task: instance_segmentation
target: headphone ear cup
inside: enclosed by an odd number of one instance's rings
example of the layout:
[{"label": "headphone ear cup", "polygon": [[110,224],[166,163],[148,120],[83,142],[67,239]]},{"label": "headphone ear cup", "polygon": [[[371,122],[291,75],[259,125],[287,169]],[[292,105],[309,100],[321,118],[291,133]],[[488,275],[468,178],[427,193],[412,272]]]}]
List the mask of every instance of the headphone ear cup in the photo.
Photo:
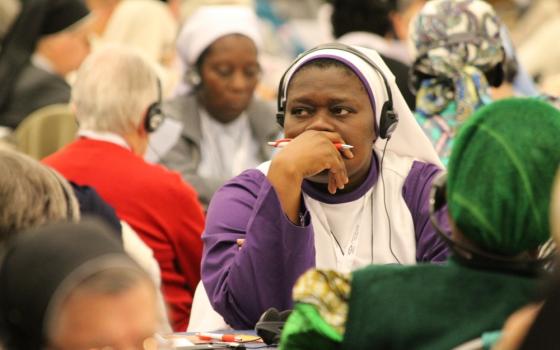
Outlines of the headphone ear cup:
[{"label": "headphone ear cup", "polygon": [[158,101],[149,106],[146,116],[144,120],[144,126],[145,130],[149,133],[153,132],[158,129],[163,122],[165,118],[161,108],[161,105]]},{"label": "headphone ear cup", "polygon": [[261,316],[258,322],[256,323],[255,328],[257,335],[261,337],[262,339],[267,345],[278,344],[280,340],[282,331],[284,324],[291,312],[291,310],[287,310],[280,312],[275,308],[268,308]]},{"label": "headphone ear cup", "polygon": [[398,123],[398,115],[394,112],[390,106],[388,101],[386,101],[382,108],[380,120],[379,131],[379,136],[383,139],[389,139],[396,128]]},{"label": "headphone ear cup", "polygon": [[258,322],[276,321],[280,321],[279,311],[275,308],[274,307],[267,309],[261,316]]},{"label": "headphone ear cup", "polygon": [[287,321],[288,317],[291,315],[292,311],[293,310],[287,309],[289,310],[285,310],[279,313],[279,320],[283,322]]}]

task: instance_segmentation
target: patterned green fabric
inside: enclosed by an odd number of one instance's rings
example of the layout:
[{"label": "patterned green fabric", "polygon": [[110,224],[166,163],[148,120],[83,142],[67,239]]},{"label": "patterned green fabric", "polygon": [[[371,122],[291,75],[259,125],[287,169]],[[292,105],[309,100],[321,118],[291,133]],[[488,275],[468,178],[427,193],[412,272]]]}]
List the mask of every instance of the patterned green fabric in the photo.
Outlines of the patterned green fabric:
[{"label": "patterned green fabric", "polygon": [[284,350],[288,349],[292,350],[317,349],[327,350],[332,349],[339,349],[342,341],[342,336],[321,317],[316,306],[310,304],[298,303],[292,312],[284,327],[280,344],[280,349]]},{"label": "patterned green fabric", "polygon": [[537,283],[536,278],[470,268],[451,260],[446,265],[422,264],[411,266],[390,265],[380,266],[370,266],[353,273],[350,306],[343,343],[341,349],[356,350],[381,349],[404,350],[448,350],[473,339],[481,337],[484,332],[500,329],[510,314],[533,299]]},{"label": "patterned green fabric", "polygon": [[295,302],[314,305],[321,317],[341,335],[345,333],[345,323],[348,312],[348,306],[347,302],[349,298],[351,278],[350,274],[345,274],[330,270],[323,270],[311,269],[300,277],[294,287],[293,292],[293,298]]},{"label": "patterned green fabric", "polygon": [[314,350],[319,349],[334,350],[385,349],[448,350],[470,340],[483,336],[485,332],[500,329],[508,316],[515,310],[533,300],[537,282],[535,278],[475,269],[460,264],[451,259],[446,265],[424,264],[412,266],[390,265],[373,265],[352,273],[351,297],[348,302],[349,312],[345,322],[346,330],[343,336],[327,321],[320,314],[316,305],[297,303],[283,330],[280,350]]},{"label": "patterned green fabric", "polygon": [[293,296],[296,305],[286,324],[282,334],[281,349],[335,349],[339,347],[345,330],[345,324],[348,312],[348,301],[350,292],[351,276],[331,270],[325,270],[311,269],[302,275],[294,285]]},{"label": "patterned green fabric", "polygon": [[535,248],[549,239],[548,214],[551,190],[554,176],[560,162],[560,112],[549,104],[535,99],[518,98],[499,101],[479,109],[462,127],[455,141],[454,148],[449,162],[447,191],[449,213],[462,233],[485,250],[501,254],[512,255]]}]

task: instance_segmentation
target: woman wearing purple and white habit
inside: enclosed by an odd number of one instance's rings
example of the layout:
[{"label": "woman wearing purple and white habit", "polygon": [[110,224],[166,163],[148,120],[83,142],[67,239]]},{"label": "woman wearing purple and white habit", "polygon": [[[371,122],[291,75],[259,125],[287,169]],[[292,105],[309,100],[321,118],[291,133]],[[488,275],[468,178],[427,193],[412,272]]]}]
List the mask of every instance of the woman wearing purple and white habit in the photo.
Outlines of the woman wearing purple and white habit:
[{"label": "woman wearing purple and white habit", "polygon": [[[328,44],[310,50],[299,56],[286,72],[280,84],[278,107],[278,120],[290,142],[277,153],[273,159],[230,180],[215,195],[208,209],[202,268],[202,280],[212,306],[232,327],[239,329],[253,327],[261,314],[268,308],[289,309],[292,305],[292,288],[297,278],[308,269],[314,267],[348,272],[369,264],[414,264],[418,262],[438,262],[447,259],[447,247],[439,239],[429,220],[429,194],[432,181],[443,167],[431,144],[416,122],[395,83],[394,76],[376,52],[368,49],[337,44]],[[348,149],[338,144],[352,145]]]}]

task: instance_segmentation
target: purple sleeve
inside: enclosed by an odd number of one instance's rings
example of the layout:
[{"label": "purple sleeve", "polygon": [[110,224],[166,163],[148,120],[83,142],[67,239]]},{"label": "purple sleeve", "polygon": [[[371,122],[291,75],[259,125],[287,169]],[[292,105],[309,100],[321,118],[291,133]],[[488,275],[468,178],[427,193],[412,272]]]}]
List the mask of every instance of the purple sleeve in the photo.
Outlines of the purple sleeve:
[{"label": "purple sleeve", "polygon": [[[215,193],[208,209],[206,228],[203,238],[204,246],[202,265],[202,279],[211,303],[216,311],[222,315],[228,324],[237,329],[253,328],[260,315],[269,307],[275,307],[280,310],[292,308],[292,288],[299,276],[308,269],[315,266],[315,252],[313,234],[308,212],[303,226],[296,226],[285,216],[276,193],[264,174],[257,170],[248,170],[230,181]],[[235,240],[245,238],[244,246],[239,250]]]},{"label": "purple sleeve", "polygon": [[[446,260],[448,255],[448,248],[446,244],[438,235],[430,220],[429,209],[429,205],[431,186],[433,181],[441,171],[441,169],[432,164],[415,161],[403,186],[403,197],[411,213],[414,224],[416,236],[416,260],[419,262],[441,262]],[[441,210],[436,215],[443,229],[449,234],[450,230],[446,210]]]}]

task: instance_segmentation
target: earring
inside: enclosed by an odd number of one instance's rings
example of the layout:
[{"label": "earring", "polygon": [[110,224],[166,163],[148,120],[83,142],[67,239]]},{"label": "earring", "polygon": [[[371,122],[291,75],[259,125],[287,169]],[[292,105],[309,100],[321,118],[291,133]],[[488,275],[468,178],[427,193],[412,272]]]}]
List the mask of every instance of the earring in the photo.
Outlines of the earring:
[{"label": "earring", "polygon": [[197,69],[195,68],[190,68],[186,71],[185,75],[185,79],[188,84],[194,87],[195,87],[201,84],[202,80],[200,75]]}]

